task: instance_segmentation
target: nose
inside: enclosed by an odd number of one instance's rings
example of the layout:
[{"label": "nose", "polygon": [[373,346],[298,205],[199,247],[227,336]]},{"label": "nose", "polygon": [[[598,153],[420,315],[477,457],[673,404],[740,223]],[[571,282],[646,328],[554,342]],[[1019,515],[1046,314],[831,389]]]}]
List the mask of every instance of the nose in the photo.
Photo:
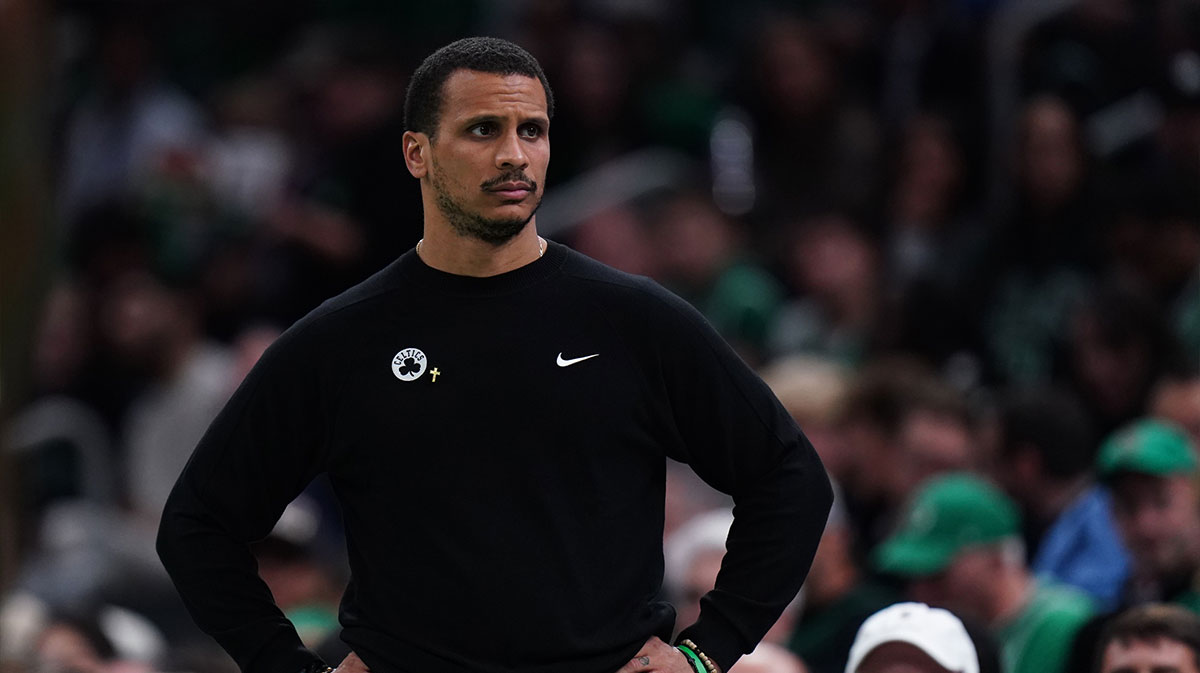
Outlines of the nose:
[{"label": "nose", "polygon": [[516,168],[523,170],[528,166],[529,161],[524,148],[522,139],[518,137],[518,130],[514,129],[506,134],[504,140],[497,145],[495,160],[497,168],[504,170]]},{"label": "nose", "polygon": [[1135,510],[1130,518],[1131,533],[1135,541],[1145,544],[1154,542],[1162,535],[1162,518],[1156,508],[1144,504]]}]

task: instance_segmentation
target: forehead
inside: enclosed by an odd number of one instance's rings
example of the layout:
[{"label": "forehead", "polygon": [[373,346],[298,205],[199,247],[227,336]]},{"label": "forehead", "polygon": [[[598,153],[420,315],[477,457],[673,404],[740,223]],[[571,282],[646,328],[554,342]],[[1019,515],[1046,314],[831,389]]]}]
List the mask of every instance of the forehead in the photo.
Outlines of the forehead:
[{"label": "forehead", "polygon": [[1196,673],[1195,659],[1190,649],[1184,644],[1169,638],[1158,638],[1153,640],[1138,639],[1125,642],[1113,641],[1105,648],[1103,666],[1103,671],[1148,671],[1157,667],[1189,673]]},{"label": "forehead", "polygon": [[472,118],[483,115],[512,116],[547,119],[547,99],[541,82],[536,78],[515,74],[504,75],[463,69],[453,72],[445,82],[442,92],[442,117],[448,120]]},{"label": "forehead", "polygon": [[1155,475],[1129,471],[1117,474],[1110,484],[1113,493],[1118,499],[1136,497],[1143,497],[1149,495],[1161,495],[1186,489],[1190,486],[1190,477],[1182,475]]}]

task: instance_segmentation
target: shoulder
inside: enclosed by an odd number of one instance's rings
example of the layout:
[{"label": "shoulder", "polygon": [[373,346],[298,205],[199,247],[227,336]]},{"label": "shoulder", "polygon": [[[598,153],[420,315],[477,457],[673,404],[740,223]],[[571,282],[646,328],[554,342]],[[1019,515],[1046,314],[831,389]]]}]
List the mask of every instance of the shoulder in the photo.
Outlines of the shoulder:
[{"label": "shoulder", "polygon": [[404,291],[404,275],[400,272],[398,262],[394,262],[361,282],[326,300],[286,330],[285,335],[293,338],[308,337],[318,334],[324,335],[338,326],[361,318],[372,313],[380,303],[385,302],[391,297]]},{"label": "shoulder", "polygon": [[564,278],[578,292],[590,301],[619,308],[622,313],[648,320],[653,324],[681,320],[686,323],[705,322],[700,313],[687,302],[651,278],[623,272],[568,248],[562,271]]},{"label": "shoulder", "polygon": [[296,363],[303,360],[308,365],[326,359],[330,354],[345,351],[345,344],[361,337],[364,327],[381,318],[380,306],[404,290],[403,275],[393,263],[360,283],[325,301],[286,329],[264,353],[260,363],[269,366],[274,362]]}]

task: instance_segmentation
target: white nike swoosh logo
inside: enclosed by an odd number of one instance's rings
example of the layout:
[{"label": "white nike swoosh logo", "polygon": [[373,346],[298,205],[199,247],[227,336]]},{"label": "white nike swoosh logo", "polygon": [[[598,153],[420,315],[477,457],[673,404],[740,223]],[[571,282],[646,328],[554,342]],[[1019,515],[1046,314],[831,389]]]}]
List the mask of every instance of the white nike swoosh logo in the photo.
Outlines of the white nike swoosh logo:
[{"label": "white nike swoosh logo", "polygon": [[561,367],[566,367],[598,356],[599,354],[594,354],[572,359],[564,359],[562,353],[560,352],[557,357],[557,364]]}]

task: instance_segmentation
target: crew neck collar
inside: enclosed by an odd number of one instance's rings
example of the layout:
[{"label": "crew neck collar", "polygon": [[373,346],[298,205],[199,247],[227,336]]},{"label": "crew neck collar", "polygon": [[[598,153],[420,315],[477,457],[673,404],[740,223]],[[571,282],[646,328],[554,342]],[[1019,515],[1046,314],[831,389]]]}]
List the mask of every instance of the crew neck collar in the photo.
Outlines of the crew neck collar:
[{"label": "crew neck collar", "polygon": [[415,248],[409,250],[400,257],[399,264],[402,273],[428,290],[458,295],[492,296],[510,293],[530,286],[548,278],[557,273],[567,258],[567,247],[547,239],[545,254],[534,261],[505,273],[484,277],[460,275],[438,270],[426,264],[416,253]]}]

